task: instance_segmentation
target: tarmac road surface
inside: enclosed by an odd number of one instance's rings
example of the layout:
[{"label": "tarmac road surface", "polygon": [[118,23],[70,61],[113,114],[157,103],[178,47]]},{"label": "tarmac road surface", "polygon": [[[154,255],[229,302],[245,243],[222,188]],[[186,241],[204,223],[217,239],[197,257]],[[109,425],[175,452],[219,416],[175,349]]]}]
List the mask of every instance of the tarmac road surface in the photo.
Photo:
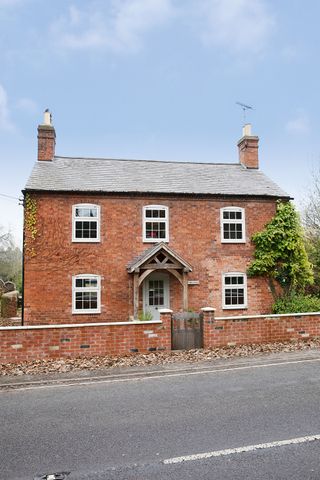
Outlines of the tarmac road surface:
[{"label": "tarmac road surface", "polygon": [[203,364],[129,369],[104,373],[86,373],[52,377],[3,379],[0,394],[1,433],[0,438],[0,480],[50,479],[85,480],[115,479],[120,480],[212,479],[235,480],[265,479],[320,480],[320,351],[308,351],[241,359],[221,360]]}]

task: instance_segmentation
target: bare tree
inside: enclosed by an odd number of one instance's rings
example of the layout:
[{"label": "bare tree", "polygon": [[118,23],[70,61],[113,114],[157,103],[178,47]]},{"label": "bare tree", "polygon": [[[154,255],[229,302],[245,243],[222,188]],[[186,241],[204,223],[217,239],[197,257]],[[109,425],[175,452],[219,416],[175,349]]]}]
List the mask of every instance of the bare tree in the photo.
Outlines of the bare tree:
[{"label": "bare tree", "polygon": [[3,228],[0,226],[0,278],[5,281],[9,280],[14,282],[20,290],[21,286],[22,258],[21,251],[15,244],[13,235],[9,232],[5,232]]},{"label": "bare tree", "polygon": [[310,289],[311,293],[314,293],[320,297],[320,167],[318,170],[314,171],[312,184],[306,200],[303,215],[303,221],[305,228],[305,232],[306,240],[305,238],[306,249],[309,259],[313,265],[314,277],[314,286]]},{"label": "bare tree", "polygon": [[308,198],[304,210],[303,220],[306,228],[306,232],[308,237],[313,237],[320,240],[320,167],[319,170],[313,173],[313,181],[311,189],[308,194]]},{"label": "bare tree", "polygon": [[13,246],[13,241],[12,234],[9,232],[4,232],[2,227],[0,227],[0,251],[6,250],[8,247]]}]

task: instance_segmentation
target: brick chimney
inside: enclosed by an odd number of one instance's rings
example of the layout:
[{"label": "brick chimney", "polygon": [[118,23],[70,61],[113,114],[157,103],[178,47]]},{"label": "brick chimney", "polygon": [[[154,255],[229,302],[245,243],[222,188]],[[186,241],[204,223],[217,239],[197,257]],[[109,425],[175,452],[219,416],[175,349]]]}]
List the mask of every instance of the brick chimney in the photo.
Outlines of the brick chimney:
[{"label": "brick chimney", "polygon": [[243,134],[242,138],[238,141],[239,157],[239,162],[244,166],[249,169],[259,169],[258,148],[259,136],[253,136],[251,132],[251,124],[246,124],[243,128]]},{"label": "brick chimney", "polygon": [[38,161],[52,161],[55,154],[55,139],[56,137],[55,130],[52,124],[52,115],[47,108],[44,113],[44,119],[43,124],[38,125]]}]

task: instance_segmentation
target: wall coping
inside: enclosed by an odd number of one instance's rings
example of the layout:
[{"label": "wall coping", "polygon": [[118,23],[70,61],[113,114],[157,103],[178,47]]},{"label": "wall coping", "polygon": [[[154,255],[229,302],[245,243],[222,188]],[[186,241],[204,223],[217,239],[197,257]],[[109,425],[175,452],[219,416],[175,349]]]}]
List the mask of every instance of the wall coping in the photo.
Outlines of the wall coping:
[{"label": "wall coping", "polygon": [[263,319],[268,318],[291,317],[313,316],[320,316],[320,312],[305,312],[303,313],[299,313],[279,314],[255,315],[235,316],[233,316],[215,317],[215,320],[225,320],[244,319],[250,319],[259,318]]},{"label": "wall coping", "polygon": [[[72,324],[59,324],[39,325],[17,326],[8,326],[0,327],[0,331],[25,330],[48,329],[76,328],[91,327],[115,326],[136,325],[143,325],[162,324],[162,320],[155,320],[151,321],[137,321],[115,322],[84,323]],[[306,312],[302,313],[277,314],[261,315],[232,316],[216,317],[215,316],[215,320],[231,320],[252,319],[257,318],[264,319],[268,318],[291,317],[314,316],[320,316],[320,312]]]},{"label": "wall coping", "polygon": [[17,330],[24,330],[47,329],[55,329],[85,327],[94,327],[113,326],[136,325],[141,325],[162,324],[162,321],[158,320],[152,321],[137,321],[115,322],[110,322],[90,323],[68,324],[59,324],[39,325],[17,326],[0,327],[0,331]]},{"label": "wall coping", "polygon": [[10,291],[2,294],[2,297],[9,298],[17,298],[19,294],[20,293],[16,290],[12,290],[14,291]]}]

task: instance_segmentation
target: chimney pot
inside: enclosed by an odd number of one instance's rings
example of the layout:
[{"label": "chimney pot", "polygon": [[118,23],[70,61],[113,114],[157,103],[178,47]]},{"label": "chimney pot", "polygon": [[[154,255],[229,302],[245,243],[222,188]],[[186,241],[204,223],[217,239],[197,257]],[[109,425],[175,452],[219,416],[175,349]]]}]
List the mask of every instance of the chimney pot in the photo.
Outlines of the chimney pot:
[{"label": "chimney pot", "polygon": [[250,123],[243,125],[242,134],[244,136],[250,136],[253,134],[251,133],[252,125]]},{"label": "chimney pot", "polygon": [[52,126],[52,115],[49,110],[50,109],[46,109],[44,113],[44,118],[43,125],[47,125]]}]

